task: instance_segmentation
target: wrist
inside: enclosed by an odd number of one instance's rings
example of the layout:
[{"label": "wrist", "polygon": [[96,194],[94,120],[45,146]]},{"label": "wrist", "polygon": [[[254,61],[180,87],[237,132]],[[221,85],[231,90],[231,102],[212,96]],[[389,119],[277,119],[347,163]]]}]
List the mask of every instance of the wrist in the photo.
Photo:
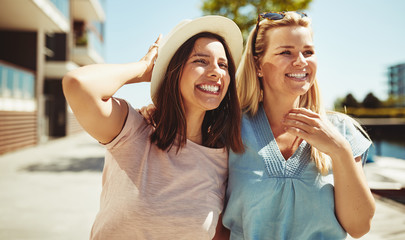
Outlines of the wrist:
[{"label": "wrist", "polygon": [[133,74],[132,73],[132,77],[124,84],[130,84],[135,83],[144,82],[144,75],[147,70],[148,66],[148,65],[145,61],[141,60],[140,61],[128,64],[128,67]]},{"label": "wrist", "polygon": [[340,162],[347,160],[348,159],[352,159],[353,157],[352,149],[351,148],[350,144],[346,141],[345,140],[342,144],[335,148],[335,150],[329,154],[329,155],[334,163],[335,161]]}]

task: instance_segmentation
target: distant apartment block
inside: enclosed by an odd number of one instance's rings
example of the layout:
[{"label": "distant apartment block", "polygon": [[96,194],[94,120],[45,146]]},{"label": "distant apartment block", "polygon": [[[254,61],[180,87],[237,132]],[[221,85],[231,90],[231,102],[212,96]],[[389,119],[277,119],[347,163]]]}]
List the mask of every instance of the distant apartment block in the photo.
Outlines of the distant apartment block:
[{"label": "distant apartment block", "polygon": [[405,63],[401,64],[400,64],[389,67],[389,95],[394,98],[399,100],[398,105],[402,107],[405,107]]},{"label": "distant apartment block", "polygon": [[104,49],[105,0],[0,0],[0,154],[21,148],[38,144],[55,138],[69,135],[82,130],[68,106],[62,92],[61,78],[69,71],[83,65],[104,62]]}]

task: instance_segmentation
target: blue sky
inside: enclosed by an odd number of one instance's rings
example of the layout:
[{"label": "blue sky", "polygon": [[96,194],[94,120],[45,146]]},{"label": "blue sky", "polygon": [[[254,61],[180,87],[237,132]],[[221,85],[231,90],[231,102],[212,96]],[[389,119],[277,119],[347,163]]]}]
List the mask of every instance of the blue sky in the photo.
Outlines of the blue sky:
[{"label": "blue sky", "polygon": [[[317,74],[326,108],[331,109],[336,98],[345,96],[351,92],[360,102],[370,91],[383,100],[387,98],[388,85],[387,68],[392,65],[405,62],[405,0],[313,0],[307,12],[312,19],[313,23],[315,47],[318,58],[318,70]],[[179,22],[184,19],[202,16],[201,6],[203,0],[157,0],[153,1],[123,0],[116,1],[107,0],[106,11],[107,18],[106,23],[105,54],[107,63],[124,63],[138,61],[144,54],[160,33],[165,35]],[[149,83],[126,85],[117,92],[116,96],[127,99],[135,108],[151,103],[150,96]]]}]

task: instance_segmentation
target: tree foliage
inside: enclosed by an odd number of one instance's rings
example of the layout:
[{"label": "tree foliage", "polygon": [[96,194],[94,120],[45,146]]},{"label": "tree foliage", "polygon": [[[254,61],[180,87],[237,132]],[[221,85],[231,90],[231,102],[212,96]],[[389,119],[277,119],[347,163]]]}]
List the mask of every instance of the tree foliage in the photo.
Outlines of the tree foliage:
[{"label": "tree foliage", "polygon": [[361,105],[351,93],[349,93],[343,100],[341,104],[342,104],[342,107],[352,107],[356,108],[361,106]]},{"label": "tree foliage", "polygon": [[367,94],[363,101],[363,107],[368,108],[377,108],[381,107],[382,103],[381,102],[373,93],[368,93],[370,94]]},{"label": "tree foliage", "polygon": [[241,0],[237,1],[233,0],[203,0],[203,4],[202,8],[204,15],[212,14],[217,15],[221,15],[229,18],[235,21],[241,30],[245,39],[246,39],[249,33],[250,28],[256,24],[258,14],[262,12],[275,11],[291,11],[304,10],[308,8],[310,3],[313,0]]}]

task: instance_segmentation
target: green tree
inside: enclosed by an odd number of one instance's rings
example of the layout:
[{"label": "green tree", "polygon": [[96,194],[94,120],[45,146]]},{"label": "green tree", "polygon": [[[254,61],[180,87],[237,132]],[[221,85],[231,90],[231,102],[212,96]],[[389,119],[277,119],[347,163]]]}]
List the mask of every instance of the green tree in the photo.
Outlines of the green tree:
[{"label": "green tree", "polygon": [[258,14],[262,12],[269,11],[291,11],[302,10],[307,9],[309,5],[312,0],[242,0],[238,1],[232,0],[203,0],[203,4],[202,9],[205,15],[211,14],[220,15],[227,17],[235,21],[241,30],[244,37],[246,41],[250,28],[256,24]]},{"label": "green tree", "polygon": [[349,93],[343,100],[341,104],[342,104],[342,107],[352,107],[356,108],[360,107],[360,104],[359,103],[351,93]]},{"label": "green tree", "polygon": [[370,94],[367,94],[362,103],[365,108],[377,108],[381,107],[382,103],[381,102],[373,93],[368,93]]},{"label": "green tree", "polygon": [[389,96],[386,100],[382,101],[381,102],[382,107],[405,107],[405,105],[402,103],[405,103],[405,96],[389,95]]}]

